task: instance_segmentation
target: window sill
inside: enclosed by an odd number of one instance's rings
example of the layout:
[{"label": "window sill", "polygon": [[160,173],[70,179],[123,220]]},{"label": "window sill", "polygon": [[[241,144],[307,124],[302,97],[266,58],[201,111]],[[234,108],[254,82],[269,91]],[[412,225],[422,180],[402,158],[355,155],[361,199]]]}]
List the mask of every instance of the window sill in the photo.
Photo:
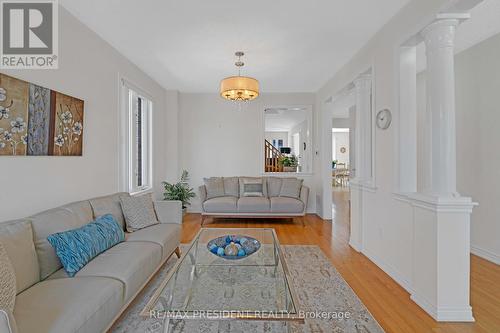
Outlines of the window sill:
[{"label": "window sill", "polygon": [[152,193],[154,192],[152,187],[150,187],[137,191],[128,193],[132,196],[136,196],[145,194]]},{"label": "window sill", "polygon": [[298,176],[309,177],[313,176],[313,173],[299,172],[264,172],[260,174],[263,176]]}]

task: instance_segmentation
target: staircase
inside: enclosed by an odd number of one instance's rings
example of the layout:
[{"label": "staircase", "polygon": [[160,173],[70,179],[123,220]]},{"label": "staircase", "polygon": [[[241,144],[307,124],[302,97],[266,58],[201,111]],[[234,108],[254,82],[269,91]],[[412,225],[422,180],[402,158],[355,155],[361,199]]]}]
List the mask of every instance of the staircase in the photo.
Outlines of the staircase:
[{"label": "staircase", "polygon": [[265,172],[283,172],[283,166],[279,163],[279,159],[283,156],[279,150],[275,147],[267,140],[265,140],[264,150],[265,152],[265,161],[264,159],[265,167]]}]

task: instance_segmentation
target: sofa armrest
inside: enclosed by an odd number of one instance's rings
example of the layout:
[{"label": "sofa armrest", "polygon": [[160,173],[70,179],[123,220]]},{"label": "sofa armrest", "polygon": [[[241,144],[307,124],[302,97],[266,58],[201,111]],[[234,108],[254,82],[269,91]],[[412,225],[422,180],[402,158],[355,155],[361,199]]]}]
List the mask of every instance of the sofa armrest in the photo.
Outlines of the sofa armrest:
[{"label": "sofa armrest", "polygon": [[160,223],[169,223],[182,224],[182,201],[173,200],[169,201],[166,201],[154,201],[154,206],[158,219]]},{"label": "sofa armrest", "polygon": [[302,186],[301,188],[300,195],[300,199],[304,204],[304,213],[308,212],[307,211],[308,200],[309,194],[309,188],[306,186]]},{"label": "sofa armrest", "polygon": [[15,320],[13,315],[11,311],[7,310],[0,309],[0,332],[4,333],[17,333],[17,328]]},{"label": "sofa armrest", "polygon": [[199,189],[200,203],[202,207],[203,205],[203,204],[206,200],[207,196],[206,187],[205,185],[201,185],[200,187],[199,185]]}]

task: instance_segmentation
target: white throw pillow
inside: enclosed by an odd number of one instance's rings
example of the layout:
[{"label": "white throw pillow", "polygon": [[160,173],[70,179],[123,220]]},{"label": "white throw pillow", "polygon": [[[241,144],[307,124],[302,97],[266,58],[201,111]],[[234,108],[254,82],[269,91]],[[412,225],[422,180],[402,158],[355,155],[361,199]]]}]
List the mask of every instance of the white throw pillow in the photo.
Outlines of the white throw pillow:
[{"label": "white throw pillow", "polygon": [[240,188],[241,196],[244,197],[260,197],[267,196],[265,190],[264,185],[265,187],[265,183],[263,178],[255,178],[249,177],[247,178],[240,178]]},{"label": "white throw pillow", "polygon": [[120,199],[124,217],[125,217],[126,228],[128,232],[133,232],[140,229],[159,223],[157,219],[156,214],[154,210],[152,198],[150,194],[144,194],[146,195],[126,197],[122,196]]}]

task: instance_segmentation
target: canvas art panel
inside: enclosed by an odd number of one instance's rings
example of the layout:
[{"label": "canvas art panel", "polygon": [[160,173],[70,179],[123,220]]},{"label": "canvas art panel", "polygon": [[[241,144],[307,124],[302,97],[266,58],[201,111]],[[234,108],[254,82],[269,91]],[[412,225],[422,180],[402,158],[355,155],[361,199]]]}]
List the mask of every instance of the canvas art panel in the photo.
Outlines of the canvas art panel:
[{"label": "canvas art panel", "polygon": [[84,101],[80,99],[0,73],[0,155],[19,156],[27,155],[32,156],[82,156],[83,149]]}]

